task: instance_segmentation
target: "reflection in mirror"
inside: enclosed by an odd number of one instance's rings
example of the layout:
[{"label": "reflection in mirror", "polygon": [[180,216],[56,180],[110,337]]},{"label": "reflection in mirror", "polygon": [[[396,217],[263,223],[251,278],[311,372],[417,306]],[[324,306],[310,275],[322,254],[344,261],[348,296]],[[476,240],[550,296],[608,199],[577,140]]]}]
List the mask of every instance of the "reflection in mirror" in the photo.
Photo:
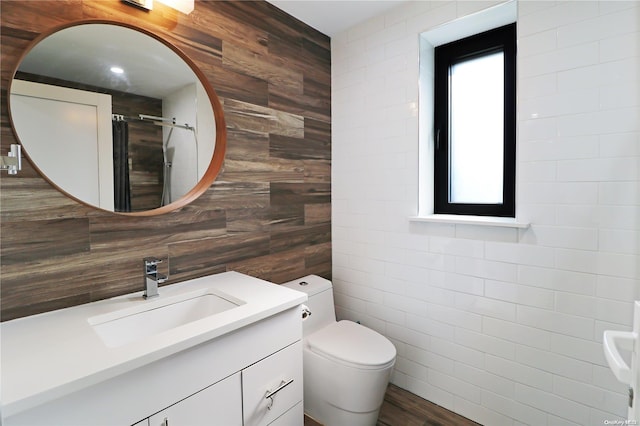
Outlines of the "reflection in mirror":
[{"label": "reflection in mirror", "polygon": [[74,198],[102,209],[120,212],[145,212],[172,205],[197,188],[205,175],[213,180],[217,171],[211,176],[214,151],[223,155],[224,140],[217,140],[220,145],[216,151],[216,123],[212,105],[219,105],[217,99],[211,99],[212,90],[206,89],[190,65],[167,45],[147,34],[119,24],[86,22],[78,25],[66,27],[40,40],[26,54],[15,73],[10,90],[10,112],[15,131],[31,161],[51,183]]}]

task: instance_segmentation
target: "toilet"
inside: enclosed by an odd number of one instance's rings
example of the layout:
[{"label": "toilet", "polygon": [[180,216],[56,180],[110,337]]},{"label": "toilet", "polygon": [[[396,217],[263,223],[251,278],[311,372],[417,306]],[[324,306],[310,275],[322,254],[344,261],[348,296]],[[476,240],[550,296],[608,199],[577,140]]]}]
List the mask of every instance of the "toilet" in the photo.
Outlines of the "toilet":
[{"label": "toilet", "polygon": [[344,320],[336,321],[332,282],[314,274],[282,284],[289,288],[307,293],[308,299],[307,306],[311,314],[303,320],[303,368],[304,390],[304,410],[306,414],[326,426],[375,426],[396,358],[396,349],[390,341],[377,332],[355,322]]}]

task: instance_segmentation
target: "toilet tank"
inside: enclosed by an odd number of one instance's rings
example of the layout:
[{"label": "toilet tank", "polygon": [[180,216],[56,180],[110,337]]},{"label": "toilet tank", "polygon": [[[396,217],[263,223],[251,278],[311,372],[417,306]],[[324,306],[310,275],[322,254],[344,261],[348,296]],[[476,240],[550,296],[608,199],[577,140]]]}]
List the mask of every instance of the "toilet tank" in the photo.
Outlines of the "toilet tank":
[{"label": "toilet tank", "polygon": [[303,336],[306,336],[336,321],[332,285],[331,281],[316,275],[310,275],[288,282],[282,284],[282,285],[295,290],[307,293],[309,300],[305,303],[312,314],[303,321]]}]

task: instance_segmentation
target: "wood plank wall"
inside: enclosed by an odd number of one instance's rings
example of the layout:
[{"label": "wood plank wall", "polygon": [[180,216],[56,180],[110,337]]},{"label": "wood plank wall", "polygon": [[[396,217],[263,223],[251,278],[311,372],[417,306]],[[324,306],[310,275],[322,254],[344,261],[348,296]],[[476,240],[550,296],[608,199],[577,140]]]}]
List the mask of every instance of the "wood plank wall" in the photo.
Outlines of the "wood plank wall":
[{"label": "wood plank wall", "polygon": [[312,273],[331,278],[331,182],[330,39],[263,1],[196,1],[196,8],[188,17],[157,2],[149,13],[113,0],[84,0],[20,1],[2,0],[0,4],[1,26],[1,81],[0,148],[4,154],[15,140],[9,121],[6,102],[9,77],[28,43],[48,28],[72,21],[95,18],[130,23],[156,33],[184,51],[204,73],[215,88],[223,104],[228,133],[227,151],[222,172],[205,194],[182,210],[155,217],[126,217],[89,208],[59,193],[24,160],[23,171],[14,177],[2,172],[0,183],[1,317],[2,321],[142,290],[142,257],[154,255],[166,260],[161,266],[162,272],[169,272],[172,283],[209,274],[233,270],[279,283]]}]

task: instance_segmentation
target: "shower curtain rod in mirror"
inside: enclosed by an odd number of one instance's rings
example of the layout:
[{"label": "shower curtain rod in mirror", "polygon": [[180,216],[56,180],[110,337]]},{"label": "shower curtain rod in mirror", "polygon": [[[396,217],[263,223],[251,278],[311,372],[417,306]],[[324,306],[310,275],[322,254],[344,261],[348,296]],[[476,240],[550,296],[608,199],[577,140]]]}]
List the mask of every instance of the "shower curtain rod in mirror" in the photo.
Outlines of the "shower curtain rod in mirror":
[{"label": "shower curtain rod in mirror", "polygon": [[175,118],[167,118],[163,117],[140,114],[137,116],[127,116],[119,114],[112,114],[112,120],[117,121],[130,121],[134,120],[139,121],[145,121],[150,122],[156,125],[165,126],[190,130],[196,130],[186,122],[184,125],[176,124],[175,122]]}]

